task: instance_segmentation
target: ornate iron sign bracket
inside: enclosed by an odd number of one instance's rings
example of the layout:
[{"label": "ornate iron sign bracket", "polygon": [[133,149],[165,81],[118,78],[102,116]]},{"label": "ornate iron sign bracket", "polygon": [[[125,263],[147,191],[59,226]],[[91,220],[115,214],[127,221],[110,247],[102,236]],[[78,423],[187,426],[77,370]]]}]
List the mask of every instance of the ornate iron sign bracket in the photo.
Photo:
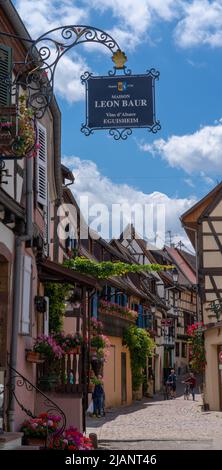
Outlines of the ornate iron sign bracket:
[{"label": "ornate iron sign bracket", "polygon": [[[38,39],[33,41],[28,39],[26,40],[31,43],[24,61],[20,66],[18,71],[18,64],[16,64],[16,74],[14,80],[9,76],[2,78],[8,87],[12,96],[15,96],[16,108],[18,114],[18,91],[20,86],[26,91],[27,99],[26,107],[32,110],[34,119],[41,119],[52,100],[54,89],[55,72],[58,63],[65,53],[77,45],[89,42],[101,44],[110,50],[112,54],[112,59],[115,65],[113,71],[109,71],[109,76],[114,77],[117,71],[122,70],[124,76],[131,76],[131,70],[127,69],[125,65],[127,58],[124,52],[121,51],[119,45],[111,35],[100,29],[94,27],[83,25],[68,25],[55,28],[41,35]],[[131,127],[124,127],[121,129],[110,129],[109,133],[116,140],[122,139],[124,140],[133,133]],[[159,121],[154,120],[152,126],[147,126],[150,132],[156,133],[161,127]],[[81,131],[87,136],[94,131],[86,124],[82,125]],[[159,73],[152,69],[146,73],[155,80],[159,78]],[[84,83],[91,74],[86,73],[81,78]],[[0,32],[0,35],[5,35],[9,36],[9,33]],[[21,38],[15,35],[10,35],[19,39]],[[1,160],[6,156],[2,155]],[[17,158],[15,154],[13,158]]]}]

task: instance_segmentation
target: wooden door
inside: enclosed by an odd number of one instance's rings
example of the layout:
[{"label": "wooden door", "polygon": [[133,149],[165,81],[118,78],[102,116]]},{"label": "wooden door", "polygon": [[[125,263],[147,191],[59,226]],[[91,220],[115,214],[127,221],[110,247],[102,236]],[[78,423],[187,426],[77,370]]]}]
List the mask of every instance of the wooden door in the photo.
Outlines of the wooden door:
[{"label": "wooden door", "polygon": [[220,402],[220,411],[222,411],[222,359],[221,361],[220,357],[222,354],[222,345],[221,345],[219,346],[218,347],[218,364],[219,380],[219,386]]},{"label": "wooden door", "polygon": [[127,400],[127,381],[126,364],[126,353],[122,352],[121,355],[121,400],[122,404],[126,402]]}]

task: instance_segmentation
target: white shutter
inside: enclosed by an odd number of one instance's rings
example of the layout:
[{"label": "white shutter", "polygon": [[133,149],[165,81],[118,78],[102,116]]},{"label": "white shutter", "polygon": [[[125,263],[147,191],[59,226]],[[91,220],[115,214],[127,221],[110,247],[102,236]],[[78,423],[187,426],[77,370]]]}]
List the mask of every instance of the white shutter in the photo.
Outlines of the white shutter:
[{"label": "white shutter", "polygon": [[49,188],[47,188],[47,205],[44,209],[44,254],[49,257],[50,236],[50,207],[49,192]]},{"label": "white shutter", "polygon": [[48,189],[47,180],[47,137],[46,128],[39,123],[37,123],[38,143],[40,147],[37,154],[37,192],[38,190],[37,197],[37,202],[47,207],[47,193]]},{"label": "white shutter", "polygon": [[44,334],[47,335],[49,334],[49,298],[45,296],[44,298],[46,302],[46,310],[44,314]]},{"label": "white shutter", "polygon": [[23,274],[22,297],[21,314],[20,333],[23,334],[28,334],[30,333],[31,303],[30,305],[31,295],[31,287],[32,265],[32,258],[29,256],[24,255],[23,258]]}]

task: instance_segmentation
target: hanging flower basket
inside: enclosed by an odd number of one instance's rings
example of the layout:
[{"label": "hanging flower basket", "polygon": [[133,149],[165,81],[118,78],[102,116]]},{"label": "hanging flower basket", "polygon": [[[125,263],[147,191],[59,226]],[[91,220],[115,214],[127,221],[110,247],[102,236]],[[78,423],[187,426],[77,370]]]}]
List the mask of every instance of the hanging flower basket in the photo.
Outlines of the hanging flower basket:
[{"label": "hanging flower basket", "polygon": [[26,360],[31,363],[43,363],[45,362],[45,358],[44,358],[43,354],[40,353],[35,351],[27,351],[26,354]]}]

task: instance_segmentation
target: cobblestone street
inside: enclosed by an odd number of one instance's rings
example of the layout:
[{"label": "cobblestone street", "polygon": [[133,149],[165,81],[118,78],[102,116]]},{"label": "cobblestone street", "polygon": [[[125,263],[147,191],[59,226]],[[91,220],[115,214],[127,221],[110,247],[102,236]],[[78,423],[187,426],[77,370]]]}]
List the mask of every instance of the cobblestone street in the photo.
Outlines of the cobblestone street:
[{"label": "cobblestone street", "polygon": [[100,449],[123,450],[135,449],[154,450],[173,450],[222,449],[222,412],[205,412],[201,411],[201,396],[197,395],[194,403],[190,397],[190,400],[185,400],[182,394],[175,400],[163,400],[163,396],[159,395],[152,399],[147,398],[136,402],[131,406],[109,410],[104,418],[87,418],[87,434],[92,433],[96,433],[98,438]]}]

